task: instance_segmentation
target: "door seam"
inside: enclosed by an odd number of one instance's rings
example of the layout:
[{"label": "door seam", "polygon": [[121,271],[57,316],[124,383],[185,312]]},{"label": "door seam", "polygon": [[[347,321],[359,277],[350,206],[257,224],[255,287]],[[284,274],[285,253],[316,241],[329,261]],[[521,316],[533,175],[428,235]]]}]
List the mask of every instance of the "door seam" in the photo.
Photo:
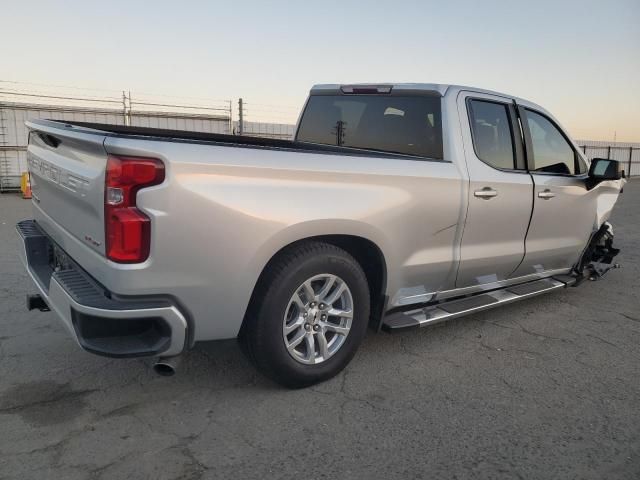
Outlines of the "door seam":
[{"label": "door seam", "polygon": [[[530,149],[531,144],[528,140],[527,135],[530,135],[529,131],[525,131],[525,126],[522,118],[521,117],[521,111],[516,100],[514,99],[513,103],[520,129],[521,138],[525,160],[525,167],[532,183],[532,188],[531,192],[532,196],[532,203],[530,211],[530,216],[523,241],[523,247],[524,253],[520,262],[506,278],[509,278],[518,270],[525,260],[527,253],[527,241],[534,213],[536,200],[536,185],[535,180],[530,170],[530,164],[529,160],[533,158],[533,153]],[[528,130],[528,123],[526,127]]]}]

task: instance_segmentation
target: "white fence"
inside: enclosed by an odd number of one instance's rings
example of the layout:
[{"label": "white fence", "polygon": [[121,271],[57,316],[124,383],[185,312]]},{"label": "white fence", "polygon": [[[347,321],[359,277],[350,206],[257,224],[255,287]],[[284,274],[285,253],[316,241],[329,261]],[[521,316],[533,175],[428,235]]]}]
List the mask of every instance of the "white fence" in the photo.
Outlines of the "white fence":
[{"label": "white fence", "polygon": [[243,135],[285,139],[293,139],[298,108],[290,106],[257,104],[243,105],[239,100],[238,113],[243,120],[243,129],[239,128],[238,121],[233,119],[233,101],[143,94],[127,91],[118,92],[68,87],[56,87],[0,81],[0,192],[19,189],[21,174],[27,171],[26,154],[28,135],[24,122],[30,119],[47,119],[135,126],[212,133],[234,134],[242,130]]},{"label": "white fence", "polygon": [[[292,140],[295,133],[295,125],[291,124],[262,122],[244,121],[243,124],[243,135],[260,137],[273,138]],[[237,120],[234,124],[235,133],[238,131],[238,123]]]},{"label": "white fence", "polygon": [[130,93],[124,94],[121,100],[113,97],[97,98],[82,96],[48,95],[0,88],[0,192],[19,189],[21,174],[27,171],[26,158],[26,150],[28,142],[28,132],[24,122],[31,119],[44,119],[124,125],[213,133],[232,134],[231,101],[219,101],[210,105],[194,105],[142,97],[133,102]]}]

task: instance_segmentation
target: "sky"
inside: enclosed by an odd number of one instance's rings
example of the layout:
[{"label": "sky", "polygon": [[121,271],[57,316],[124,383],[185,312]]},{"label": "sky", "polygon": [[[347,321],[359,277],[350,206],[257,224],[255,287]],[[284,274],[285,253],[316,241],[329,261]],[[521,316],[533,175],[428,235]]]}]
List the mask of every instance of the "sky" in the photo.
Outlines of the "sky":
[{"label": "sky", "polygon": [[313,83],[400,82],[450,83],[480,87],[516,95],[539,104],[551,111],[575,139],[640,141],[640,0],[526,1],[330,1],[160,1],[59,2],[0,0],[2,15],[2,40],[0,44],[0,80],[193,97],[246,100],[249,120],[293,121]]}]

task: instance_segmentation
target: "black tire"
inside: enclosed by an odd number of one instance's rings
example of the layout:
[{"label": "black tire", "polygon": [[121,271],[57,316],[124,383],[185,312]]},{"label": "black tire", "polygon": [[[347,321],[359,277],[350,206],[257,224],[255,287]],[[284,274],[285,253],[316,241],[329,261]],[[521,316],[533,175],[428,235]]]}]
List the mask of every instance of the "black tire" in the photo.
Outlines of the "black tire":
[{"label": "black tire", "polygon": [[[359,263],[347,252],[333,245],[315,241],[310,241],[295,245],[284,251],[268,266],[257,285],[243,325],[240,337],[243,350],[259,371],[279,384],[291,388],[301,388],[324,381],[338,374],[351,360],[366,334],[370,310],[370,295],[367,279]],[[294,359],[287,350],[282,333],[284,315],[289,301],[295,290],[306,280],[322,273],[337,275],[347,284],[353,299],[353,317],[350,330],[341,347],[329,358],[318,364],[303,364]]]}]

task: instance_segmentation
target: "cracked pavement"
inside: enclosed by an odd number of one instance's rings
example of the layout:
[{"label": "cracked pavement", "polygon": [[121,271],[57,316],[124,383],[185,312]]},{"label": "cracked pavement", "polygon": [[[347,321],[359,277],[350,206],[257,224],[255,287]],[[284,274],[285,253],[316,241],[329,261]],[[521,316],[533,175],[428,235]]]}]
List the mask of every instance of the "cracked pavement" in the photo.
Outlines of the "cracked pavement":
[{"label": "cracked pavement", "polygon": [[609,273],[604,279],[429,328],[392,335],[370,333],[352,363],[335,379],[305,390],[285,391],[254,372],[233,341],[200,345],[185,357],[175,377],[156,377],[143,360],[110,360],[82,352],[52,313],[26,312],[24,296],[35,290],[19,262],[14,223],[29,216],[30,203],[12,194],[0,196],[0,479],[111,479],[308,478],[386,479],[391,478],[535,478],[628,479],[640,474],[640,180],[631,180],[612,217],[623,268]]}]

